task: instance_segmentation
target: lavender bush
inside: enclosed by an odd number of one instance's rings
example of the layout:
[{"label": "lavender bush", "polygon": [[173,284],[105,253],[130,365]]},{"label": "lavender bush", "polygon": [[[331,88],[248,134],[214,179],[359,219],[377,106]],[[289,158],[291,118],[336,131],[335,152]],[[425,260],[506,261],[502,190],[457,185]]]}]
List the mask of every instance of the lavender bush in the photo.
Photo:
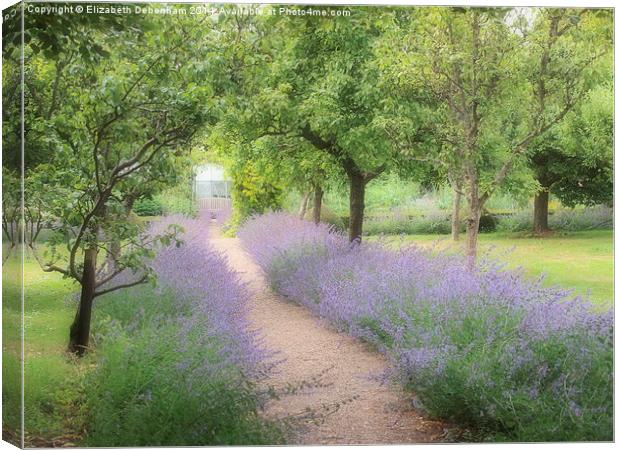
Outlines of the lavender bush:
[{"label": "lavender bush", "polygon": [[540,280],[530,280],[491,261],[484,261],[476,271],[469,271],[460,257],[446,254],[432,255],[418,247],[404,247],[395,253],[378,244],[351,245],[343,235],[323,225],[316,226],[280,212],[250,219],[238,233],[243,245],[263,269],[274,289],[290,299],[305,305],[340,329],[374,344],[392,360],[395,376],[416,393],[416,402],[430,414],[474,426],[494,439],[526,441],[573,440],[612,440],[612,353],[613,317],[612,312],[596,313],[585,300],[557,288],[543,288]]},{"label": "lavender bush", "polygon": [[[397,210],[392,213],[380,216],[370,217],[366,221],[364,227],[365,234],[370,235],[392,234],[396,235],[401,234],[451,234],[451,219],[450,212],[437,210],[428,210],[424,214],[412,217]],[[464,232],[464,225],[462,229]]]},{"label": "lavender bush", "polygon": [[217,211],[216,210],[215,216],[217,224],[221,227],[226,226],[231,219],[232,217],[232,208],[229,206]]},{"label": "lavender bush", "polygon": [[229,270],[224,257],[209,247],[206,234],[207,224],[204,220],[174,216],[164,218],[150,227],[149,234],[157,235],[174,223],[184,230],[178,242],[159,248],[151,264],[157,278],[157,286],[144,286],[100,299],[95,312],[94,340],[97,346],[98,367],[91,375],[93,390],[88,393],[91,418],[87,445],[102,446],[129,446],[247,444],[271,444],[282,442],[278,426],[261,419],[256,413],[262,401],[254,383],[269,370],[269,354],[261,345],[257,335],[250,328],[245,316],[248,293],[236,274]]},{"label": "lavender bush", "polygon": [[[599,229],[613,229],[613,209],[607,206],[599,205],[600,206],[588,207],[581,209],[561,209],[550,215],[548,220],[549,226],[552,230],[565,231],[579,231]],[[531,231],[533,227],[533,214],[531,210],[523,210],[500,219],[498,225],[498,230],[510,232]]]}]

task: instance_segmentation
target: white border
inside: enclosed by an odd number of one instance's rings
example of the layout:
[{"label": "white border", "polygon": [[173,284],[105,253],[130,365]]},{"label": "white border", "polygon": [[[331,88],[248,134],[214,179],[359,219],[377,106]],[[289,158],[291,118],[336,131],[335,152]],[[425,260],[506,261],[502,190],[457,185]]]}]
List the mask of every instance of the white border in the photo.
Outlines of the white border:
[{"label": "white border", "polygon": [[[197,1],[177,1],[163,2],[120,0],[116,1],[95,1],[89,2],[92,3],[223,3],[256,4],[262,3],[289,4],[334,5],[365,5],[444,6],[521,6],[544,7],[604,7],[615,8],[615,1],[609,0],[580,1],[576,0],[547,0],[543,1],[521,0],[466,0],[427,0],[423,1],[409,0],[357,0],[353,1],[341,0],[332,1],[324,0],[306,1],[302,0],[274,1],[253,1],[247,0],[211,2]],[[550,449],[557,449],[572,448],[576,449],[589,448],[615,448],[614,444],[585,443],[523,444],[453,444],[460,446],[464,446],[469,449],[493,449],[508,446],[512,449],[531,448],[539,448],[543,446]],[[620,176],[616,170],[614,158],[614,198],[617,198]],[[381,445],[373,448],[398,449],[400,450],[413,447],[408,445],[395,445],[391,446]],[[615,431],[618,431],[619,415],[618,402],[615,401]],[[4,9],[18,2],[12,0],[0,0],[1,9]],[[614,251],[614,281],[618,279],[620,271],[617,265]],[[6,442],[0,441],[0,450],[16,448]],[[614,46],[614,67],[617,68],[618,54],[618,48]],[[614,250],[620,242],[620,236],[614,232]],[[364,446],[329,446],[333,448],[364,448]],[[619,31],[618,20],[614,22],[614,36],[617,36]],[[614,214],[615,224],[617,224],[620,217],[617,207]],[[619,128],[617,119],[614,124],[614,132],[616,136]],[[30,0],[31,3],[51,3],[44,0]],[[618,88],[618,79],[614,78],[614,93]],[[61,3],[89,3],[85,1],[67,1]],[[324,447],[316,446],[306,446],[305,449],[318,449]],[[617,337],[615,343],[615,358],[618,354]],[[160,449],[172,449],[180,447],[156,447]],[[617,110],[618,99],[615,95],[615,110]],[[429,444],[433,445],[453,445],[451,444]],[[614,157],[616,148],[614,139]],[[243,447],[227,447],[233,449]],[[266,448],[278,448],[276,447],[262,447]]]}]

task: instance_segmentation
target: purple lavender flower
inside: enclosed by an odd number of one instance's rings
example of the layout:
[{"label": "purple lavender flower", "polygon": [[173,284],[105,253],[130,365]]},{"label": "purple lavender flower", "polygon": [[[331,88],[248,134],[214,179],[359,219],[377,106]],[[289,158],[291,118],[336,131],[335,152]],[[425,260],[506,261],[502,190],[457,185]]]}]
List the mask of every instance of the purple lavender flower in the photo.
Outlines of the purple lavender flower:
[{"label": "purple lavender flower", "polygon": [[[569,290],[542,287],[542,281],[525,278],[522,272],[506,270],[504,263],[483,259],[476,270],[467,270],[463,257],[428,251],[411,245],[393,251],[378,243],[350,244],[345,236],[323,224],[317,225],[283,213],[270,213],[249,219],[238,233],[244,247],[261,267],[274,289],[284,296],[307,307],[342,330],[374,344],[389,357],[399,378],[414,390],[424,408],[431,413],[462,421],[480,421],[487,428],[493,422],[498,429],[533,439],[608,439],[611,433],[613,371],[612,367],[613,311],[599,312],[583,298],[572,296]],[[556,423],[563,411],[571,411],[573,421]],[[535,426],[542,417],[555,424],[553,429]]]},{"label": "purple lavender flower", "polygon": [[[243,368],[246,374],[256,376],[264,372],[271,353],[263,347],[256,331],[252,329],[246,317],[249,295],[246,288],[237,275],[229,269],[225,257],[211,248],[208,242],[208,220],[204,217],[194,219],[178,215],[164,217],[161,221],[152,224],[148,232],[151,236],[160,234],[172,224],[180,226],[183,230],[180,236],[181,246],[173,242],[157,249],[157,254],[150,264],[156,276],[158,286],[174,296],[179,311],[190,310],[189,314],[180,315],[178,326],[178,352],[188,354],[188,360],[195,348],[208,347],[213,348],[219,362],[215,365],[207,360],[198,368],[193,369],[200,371],[219,371],[223,367],[233,365]],[[188,370],[189,363],[180,360],[179,370]]]}]

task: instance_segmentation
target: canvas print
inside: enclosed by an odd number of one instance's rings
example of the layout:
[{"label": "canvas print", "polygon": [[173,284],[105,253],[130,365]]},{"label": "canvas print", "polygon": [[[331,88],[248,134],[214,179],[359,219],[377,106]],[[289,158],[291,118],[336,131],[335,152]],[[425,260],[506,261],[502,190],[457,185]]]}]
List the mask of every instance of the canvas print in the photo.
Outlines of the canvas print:
[{"label": "canvas print", "polygon": [[18,447],[112,447],[613,441],[613,8],[584,8],[194,3],[109,3],[24,1],[3,10],[2,73],[2,439]]}]

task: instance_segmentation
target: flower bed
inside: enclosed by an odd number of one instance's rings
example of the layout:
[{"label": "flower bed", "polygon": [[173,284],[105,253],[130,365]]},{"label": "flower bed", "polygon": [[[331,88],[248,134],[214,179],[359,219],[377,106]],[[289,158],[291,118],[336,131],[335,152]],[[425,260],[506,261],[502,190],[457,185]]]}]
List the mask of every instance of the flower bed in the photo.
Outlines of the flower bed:
[{"label": "flower bed", "polygon": [[373,343],[393,361],[394,372],[406,386],[415,392],[416,400],[427,413],[475,427],[490,438],[520,441],[607,440],[613,439],[613,314],[595,312],[587,301],[558,288],[543,288],[540,280],[530,280],[491,261],[484,262],[474,271],[467,270],[464,260],[457,256],[444,254],[434,255],[414,246],[392,251],[378,244],[351,245],[343,235],[322,224],[317,226],[282,213],[272,213],[250,219],[238,233],[245,248],[262,268],[273,288],[283,295],[306,306],[341,330]]},{"label": "flower bed", "polygon": [[145,446],[247,444],[273,444],[283,442],[278,425],[260,418],[257,412],[264,398],[256,388],[255,382],[270,369],[269,352],[262,348],[255,332],[251,330],[245,316],[248,293],[236,274],[230,271],[224,257],[209,247],[204,220],[173,216],[152,224],[149,232],[156,236],[173,224],[182,226],[180,246],[173,242],[159,249],[151,265],[157,277],[157,286],[140,286],[98,299],[95,315],[96,368],[88,377],[88,392],[89,430],[87,444],[95,446]]}]

